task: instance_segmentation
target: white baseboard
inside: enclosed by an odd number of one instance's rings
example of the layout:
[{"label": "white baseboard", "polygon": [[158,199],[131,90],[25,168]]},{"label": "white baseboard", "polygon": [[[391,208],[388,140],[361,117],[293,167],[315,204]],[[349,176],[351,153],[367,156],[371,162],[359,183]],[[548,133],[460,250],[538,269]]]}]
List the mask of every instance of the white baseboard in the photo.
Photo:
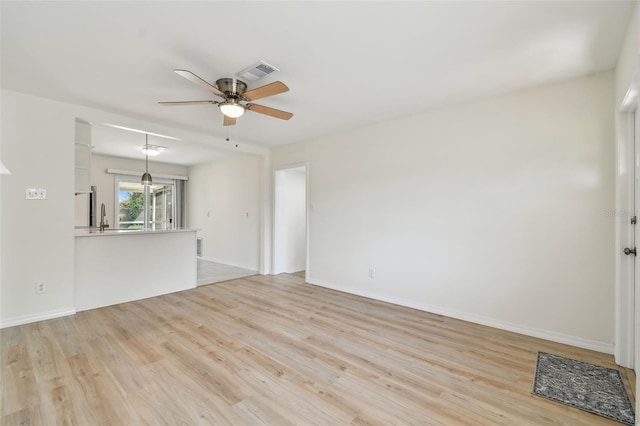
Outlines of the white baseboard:
[{"label": "white baseboard", "polygon": [[54,311],[50,311],[31,315],[20,316],[1,320],[0,325],[0,329],[5,328],[41,321],[72,315],[76,314],[76,308],[68,308]]},{"label": "white baseboard", "polygon": [[[615,345],[550,331],[537,329],[516,324],[470,314],[437,306],[417,303],[402,299],[383,296],[374,293],[337,285],[308,277],[307,283],[368,298],[445,316],[471,322],[546,340],[609,354],[613,354]],[[59,310],[40,313],[33,315],[28,315],[5,319],[0,321],[0,329],[76,314],[76,308],[68,308]]]},{"label": "white baseboard", "polygon": [[445,316],[470,322],[533,337],[608,354],[614,354],[614,345],[606,343],[550,331],[538,329],[475,315],[438,306],[417,303],[402,299],[385,296],[381,296],[375,293],[333,284],[328,282],[307,277],[307,283],[376,300]]}]

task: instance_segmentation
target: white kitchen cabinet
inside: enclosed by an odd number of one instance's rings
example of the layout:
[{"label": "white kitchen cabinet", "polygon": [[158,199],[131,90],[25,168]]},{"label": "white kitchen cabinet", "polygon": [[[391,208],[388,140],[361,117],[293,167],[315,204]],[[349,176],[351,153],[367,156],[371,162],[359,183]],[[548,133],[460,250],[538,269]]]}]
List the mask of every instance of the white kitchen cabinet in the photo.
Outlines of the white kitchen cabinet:
[{"label": "white kitchen cabinet", "polygon": [[90,192],[91,184],[91,125],[87,122],[76,118],[75,129],[75,193],[86,193]]}]

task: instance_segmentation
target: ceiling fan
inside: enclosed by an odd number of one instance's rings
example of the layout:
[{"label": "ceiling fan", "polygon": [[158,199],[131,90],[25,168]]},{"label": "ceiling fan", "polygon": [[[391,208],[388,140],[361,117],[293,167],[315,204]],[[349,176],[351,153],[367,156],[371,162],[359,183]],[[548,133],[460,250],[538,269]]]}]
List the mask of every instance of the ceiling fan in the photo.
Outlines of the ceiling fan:
[{"label": "ceiling fan", "polygon": [[223,115],[223,126],[235,125],[237,118],[244,114],[246,110],[252,111],[285,120],[289,120],[294,114],[266,106],[250,103],[255,100],[286,92],[290,89],[283,83],[278,81],[253,89],[247,91],[247,84],[240,80],[232,78],[222,78],[217,80],[215,86],[209,83],[188,70],[183,70],[177,69],[173,71],[190,81],[203,87],[207,90],[223,99],[222,101],[211,100],[195,101],[160,102],[158,104],[171,106],[180,105],[217,104]]}]

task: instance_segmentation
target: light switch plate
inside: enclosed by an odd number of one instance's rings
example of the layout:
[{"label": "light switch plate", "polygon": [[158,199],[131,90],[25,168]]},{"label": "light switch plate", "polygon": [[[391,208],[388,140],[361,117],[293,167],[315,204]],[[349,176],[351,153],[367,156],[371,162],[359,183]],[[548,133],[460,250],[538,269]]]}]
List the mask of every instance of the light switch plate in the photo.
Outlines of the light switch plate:
[{"label": "light switch plate", "polygon": [[42,188],[27,188],[25,191],[25,198],[28,200],[43,200],[47,199],[47,193],[46,189]]}]

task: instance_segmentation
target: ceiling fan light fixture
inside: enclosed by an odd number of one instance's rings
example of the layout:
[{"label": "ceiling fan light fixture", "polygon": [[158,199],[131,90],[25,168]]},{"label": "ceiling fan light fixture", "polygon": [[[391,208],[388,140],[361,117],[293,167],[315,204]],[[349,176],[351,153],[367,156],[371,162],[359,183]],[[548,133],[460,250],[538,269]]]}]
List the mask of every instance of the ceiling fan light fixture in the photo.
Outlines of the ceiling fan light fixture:
[{"label": "ceiling fan light fixture", "polygon": [[245,111],[245,107],[232,100],[228,100],[219,104],[220,111],[228,117],[233,118],[237,118],[243,115]]}]

